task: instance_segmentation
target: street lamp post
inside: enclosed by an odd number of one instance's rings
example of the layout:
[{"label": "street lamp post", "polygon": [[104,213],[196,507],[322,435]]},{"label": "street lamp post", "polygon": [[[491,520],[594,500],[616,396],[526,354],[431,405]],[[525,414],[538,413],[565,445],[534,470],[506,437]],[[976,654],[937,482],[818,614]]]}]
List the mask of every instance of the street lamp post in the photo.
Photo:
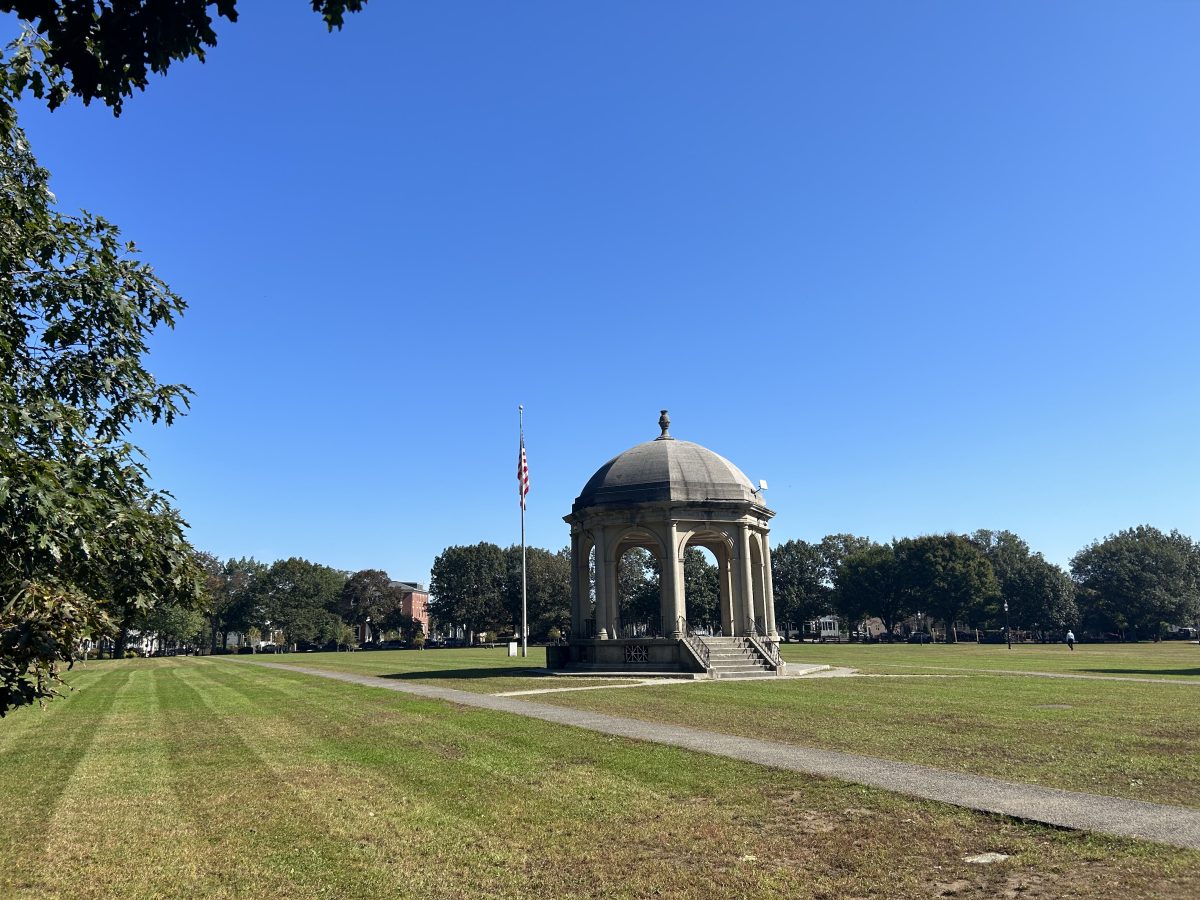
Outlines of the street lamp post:
[{"label": "street lamp post", "polygon": [[1005,619],[1006,625],[1005,629],[1008,649],[1012,650],[1011,631],[1009,623],[1009,609],[1007,601],[1005,599],[1004,604]]}]

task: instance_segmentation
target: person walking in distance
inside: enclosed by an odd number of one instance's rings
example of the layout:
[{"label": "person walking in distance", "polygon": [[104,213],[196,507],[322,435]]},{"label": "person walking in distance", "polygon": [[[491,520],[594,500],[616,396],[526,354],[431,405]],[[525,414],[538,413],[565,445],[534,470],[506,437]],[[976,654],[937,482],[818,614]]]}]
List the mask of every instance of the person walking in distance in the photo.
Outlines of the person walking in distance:
[{"label": "person walking in distance", "polygon": [[1069,649],[1073,652],[1075,641],[1075,637],[1072,630],[1068,630],[1065,639]]}]

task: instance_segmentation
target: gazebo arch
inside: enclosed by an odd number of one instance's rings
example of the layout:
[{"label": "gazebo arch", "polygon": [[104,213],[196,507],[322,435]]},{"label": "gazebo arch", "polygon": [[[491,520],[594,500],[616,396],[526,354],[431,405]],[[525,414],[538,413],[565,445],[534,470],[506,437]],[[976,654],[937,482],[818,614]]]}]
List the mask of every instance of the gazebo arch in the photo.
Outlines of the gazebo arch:
[{"label": "gazebo arch", "polygon": [[[771,587],[768,537],[771,512],[763,503],[761,494],[735,465],[702,446],[670,436],[667,410],[659,418],[660,435],[611,459],[589,479],[565,520],[571,527],[572,579],[572,631],[567,654],[554,654],[553,663],[600,669],[699,669],[713,675],[713,656],[735,646],[761,660],[764,669],[780,671]],[[621,634],[617,577],[621,555],[634,546],[648,549],[660,563],[660,622],[654,633],[632,638]],[[706,547],[717,560],[722,632],[720,638],[697,635],[689,625],[683,561],[688,546]],[[588,554],[595,548],[594,607]]]}]

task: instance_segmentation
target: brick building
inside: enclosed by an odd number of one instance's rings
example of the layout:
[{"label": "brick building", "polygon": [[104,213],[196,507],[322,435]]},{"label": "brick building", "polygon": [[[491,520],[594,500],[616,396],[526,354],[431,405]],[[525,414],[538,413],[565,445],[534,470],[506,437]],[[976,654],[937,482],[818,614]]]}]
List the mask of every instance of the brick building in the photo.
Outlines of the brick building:
[{"label": "brick building", "polygon": [[414,582],[392,581],[391,586],[401,589],[402,595],[402,611],[404,615],[411,617],[421,624],[423,632],[428,635],[429,631],[428,592],[424,585]]}]

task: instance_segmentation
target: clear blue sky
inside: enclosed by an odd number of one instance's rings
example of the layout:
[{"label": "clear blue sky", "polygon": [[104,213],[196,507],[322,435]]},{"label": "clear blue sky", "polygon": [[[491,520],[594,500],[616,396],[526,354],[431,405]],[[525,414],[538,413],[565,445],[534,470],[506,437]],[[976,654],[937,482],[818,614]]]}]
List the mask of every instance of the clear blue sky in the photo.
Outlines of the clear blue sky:
[{"label": "clear blue sky", "polygon": [[302,0],[242,4],[240,23],[221,23],[207,64],[180,64],[129,102],[121,118],[75,103],[52,114],[27,103],[23,120],[61,203],[110,217],[191,306],[179,328],[157,340],[151,368],[197,390],[192,414],[173,428],[139,431],[157,484],[174,492],[197,546],[222,556],[305,557],[344,569],[384,568],[396,578],[425,580],[433,558],[449,544],[518,541],[517,405],[524,402],[531,477],[528,542],[555,549],[569,542],[562,518],[592,471],[621,450],[655,436],[659,408],[670,408],[675,436],[703,443],[770,485],[774,542],[846,531],[878,538],[984,527],[1013,529],[1058,564],[1092,540],[1143,522],[1200,536],[1197,399],[1200,382],[1200,5],[1191,3],[683,2],[371,4],[332,36]]}]

